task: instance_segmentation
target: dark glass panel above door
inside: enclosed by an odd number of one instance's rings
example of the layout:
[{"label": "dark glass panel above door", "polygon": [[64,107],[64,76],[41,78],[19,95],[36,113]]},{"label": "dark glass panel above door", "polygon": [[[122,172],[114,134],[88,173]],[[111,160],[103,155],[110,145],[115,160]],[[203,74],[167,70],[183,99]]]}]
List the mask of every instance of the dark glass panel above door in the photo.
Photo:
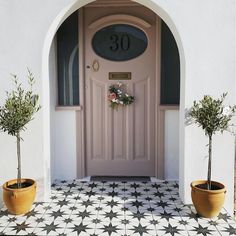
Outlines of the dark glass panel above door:
[{"label": "dark glass panel above door", "polygon": [[167,25],[162,20],[161,29],[161,104],[164,105],[177,105],[179,104],[180,94],[180,64],[179,53],[177,45],[172,33],[171,32]]},{"label": "dark glass panel above door", "polygon": [[57,32],[57,57],[58,79],[58,106],[74,106],[79,105],[79,86],[78,51],[78,12],[76,12],[71,15],[64,21],[60,27]]},{"label": "dark glass panel above door", "polygon": [[126,61],[137,57],[143,53],[147,49],[148,40],[146,34],[140,29],[136,27],[130,25],[124,24],[115,24],[103,28],[96,32],[92,40],[92,46],[96,54],[103,58],[113,61]]}]

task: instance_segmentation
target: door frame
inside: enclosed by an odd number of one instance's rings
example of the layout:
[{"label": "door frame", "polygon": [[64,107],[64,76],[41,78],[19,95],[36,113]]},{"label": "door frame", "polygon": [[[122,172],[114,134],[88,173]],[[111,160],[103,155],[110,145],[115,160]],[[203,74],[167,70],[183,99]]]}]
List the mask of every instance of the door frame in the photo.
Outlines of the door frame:
[{"label": "door frame", "polygon": [[[80,99],[80,104],[81,110],[76,111],[76,135],[77,143],[76,147],[77,163],[77,174],[78,178],[82,178],[86,176],[86,134],[85,130],[86,126],[86,118],[85,95],[85,61],[84,26],[84,13],[83,8],[78,9],[78,21],[79,42],[81,46],[79,48],[79,75],[80,81],[79,85]],[[155,115],[156,115],[155,126],[156,143],[155,148],[155,176],[159,179],[164,179],[164,144],[165,131],[164,127],[165,123],[165,110],[178,110],[179,106],[163,106],[160,104],[161,88],[161,18],[156,14],[156,39],[157,43],[156,50],[156,89],[158,92],[158,96],[156,96]],[[137,23],[145,24],[145,21],[137,17],[134,17],[141,20]],[[114,21],[114,18],[110,15],[111,21]],[[133,19],[135,18],[130,17],[129,24]],[[124,20],[120,21],[124,23]],[[94,24],[92,23],[90,26]]]}]

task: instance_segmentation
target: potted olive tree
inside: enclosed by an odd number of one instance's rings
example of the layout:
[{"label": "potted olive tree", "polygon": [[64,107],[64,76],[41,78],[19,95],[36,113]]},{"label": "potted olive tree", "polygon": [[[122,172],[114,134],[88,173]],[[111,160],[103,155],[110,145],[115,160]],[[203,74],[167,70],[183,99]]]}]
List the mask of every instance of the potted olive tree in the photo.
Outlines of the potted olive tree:
[{"label": "potted olive tree", "polygon": [[191,183],[191,190],[192,200],[198,214],[205,217],[213,217],[218,215],[224,203],[225,193],[226,193],[225,186],[221,183],[214,181],[213,182],[211,178],[212,150],[212,139],[214,134],[219,131],[222,133],[228,129],[232,125],[230,122],[236,110],[236,106],[225,106],[224,101],[227,94],[225,92],[219,99],[215,99],[208,95],[205,95],[201,101],[197,102],[195,100],[193,105],[189,112],[190,118],[204,130],[205,134],[208,138],[208,167],[207,180],[203,180],[195,181]]},{"label": "potted olive tree", "polygon": [[14,85],[15,83],[15,88],[12,92],[7,92],[7,97],[5,102],[3,106],[0,106],[0,130],[9,134],[16,138],[17,160],[18,164],[17,171],[17,179],[11,180],[6,182],[3,186],[3,198],[4,202],[7,207],[9,212],[16,215],[25,213],[29,211],[31,207],[35,197],[36,188],[36,184],[34,180],[22,178],[21,173],[21,154],[20,145],[22,140],[21,133],[23,131],[26,129],[26,125],[33,119],[33,115],[40,109],[40,105],[38,103],[39,96],[36,94],[34,94],[32,89],[35,81],[32,73],[28,69],[28,76],[29,90],[27,91],[24,90],[21,83],[19,83],[17,76],[13,74]]}]

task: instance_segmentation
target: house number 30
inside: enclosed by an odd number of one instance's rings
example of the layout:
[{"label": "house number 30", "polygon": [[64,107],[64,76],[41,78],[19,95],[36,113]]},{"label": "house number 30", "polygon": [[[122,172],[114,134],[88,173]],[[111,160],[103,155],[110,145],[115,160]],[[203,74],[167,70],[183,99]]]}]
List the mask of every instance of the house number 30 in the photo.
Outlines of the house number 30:
[{"label": "house number 30", "polygon": [[111,44],[110,48],[112,51],[116,51],[120,50],[124,51],[128,51],[130,47],[130,39],[128,35],[129,34],[113,34],[110,36]]}]

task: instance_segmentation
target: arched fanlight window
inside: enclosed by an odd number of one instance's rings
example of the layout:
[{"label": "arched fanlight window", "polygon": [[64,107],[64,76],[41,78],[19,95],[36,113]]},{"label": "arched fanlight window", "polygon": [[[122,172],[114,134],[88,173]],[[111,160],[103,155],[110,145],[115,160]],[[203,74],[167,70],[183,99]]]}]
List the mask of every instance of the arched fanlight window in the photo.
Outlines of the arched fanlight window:
[{"label": "arched fanlight window", "polygon": [[178,48],[175,40],[173,35],[167,25],[162,20],[161,29],[161,104],[164,105],[177,105],[179,104],[180,94],[180,61]]},{"label": "arched fanlight window", "polygon": [[58,83],[58,106],[74,106],[79,105],[79,80],[78,57],[78,13],[77,11],[71,15],[64,21],[60,27],[57,32],[57,61]]}]

